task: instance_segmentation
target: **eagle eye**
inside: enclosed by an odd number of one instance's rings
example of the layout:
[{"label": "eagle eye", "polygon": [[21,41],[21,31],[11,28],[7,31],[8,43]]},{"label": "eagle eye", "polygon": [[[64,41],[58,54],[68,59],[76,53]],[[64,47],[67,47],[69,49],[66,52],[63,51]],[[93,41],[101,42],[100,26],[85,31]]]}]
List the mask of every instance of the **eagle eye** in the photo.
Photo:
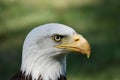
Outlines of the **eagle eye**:
[{"label": "eagle eye", "polygon": [[52,36],[53,40],[57,42],[60,42],[64,36],[62,35],[56,34]]}]

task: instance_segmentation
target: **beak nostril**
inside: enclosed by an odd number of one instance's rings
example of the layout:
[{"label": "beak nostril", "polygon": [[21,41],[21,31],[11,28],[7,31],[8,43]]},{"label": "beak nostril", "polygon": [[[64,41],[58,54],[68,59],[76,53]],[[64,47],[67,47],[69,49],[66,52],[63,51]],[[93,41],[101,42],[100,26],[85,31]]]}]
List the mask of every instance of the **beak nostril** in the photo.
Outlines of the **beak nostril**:
[{"label": "beak nostril", "polygon": [[79,41],[79,39],[75,39],[75,41]]}]

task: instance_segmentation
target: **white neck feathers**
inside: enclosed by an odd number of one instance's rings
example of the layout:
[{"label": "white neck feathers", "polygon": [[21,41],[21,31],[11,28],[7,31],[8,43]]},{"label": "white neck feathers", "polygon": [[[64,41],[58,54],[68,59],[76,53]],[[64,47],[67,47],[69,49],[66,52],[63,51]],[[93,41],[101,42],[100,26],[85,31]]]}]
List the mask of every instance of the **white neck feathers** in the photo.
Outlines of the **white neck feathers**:
[{"label": "white neck feathers", "polygon": [[[23,51],[24,56],[22,56],[22,62],[21,69],[23,73],[24,71],[26,76],[27,76],[31,74],[33,79],[33,80],[36,79],[36,80],[40,77],[38,76],[41,76],[43,80],[58,80],[56,79],[60,77],[60,75],[61,75],[65,76],[66,70],[66,55],[65,53],[59,54],[60,53],[55,51],[53,52],[51,48],[41,50],[34,46],[29,46],[29,48],[24,48]],[[58,54],[60,55],[55,55],[57,56],[51,54],[50,56],[50,53]]]}]

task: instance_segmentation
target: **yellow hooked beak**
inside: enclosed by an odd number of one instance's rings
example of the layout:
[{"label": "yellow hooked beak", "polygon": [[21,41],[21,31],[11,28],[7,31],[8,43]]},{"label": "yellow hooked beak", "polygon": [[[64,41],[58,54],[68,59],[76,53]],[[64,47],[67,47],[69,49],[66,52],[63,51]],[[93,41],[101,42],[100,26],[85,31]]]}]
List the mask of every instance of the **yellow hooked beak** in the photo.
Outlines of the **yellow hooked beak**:
[{"label": "yellow hooked beak", "polygon": [[87,58],[89,58],[91,50],[90,52],[90,46],[88,42],[85,38],[78,34],[74,34],[76,35],[73,35],[67,38],[63,39],[62,44],[61,44],[57,46],[56,47],[60,49],[65,49],[71,51],[79,52],[83,54],[87,54]]}]

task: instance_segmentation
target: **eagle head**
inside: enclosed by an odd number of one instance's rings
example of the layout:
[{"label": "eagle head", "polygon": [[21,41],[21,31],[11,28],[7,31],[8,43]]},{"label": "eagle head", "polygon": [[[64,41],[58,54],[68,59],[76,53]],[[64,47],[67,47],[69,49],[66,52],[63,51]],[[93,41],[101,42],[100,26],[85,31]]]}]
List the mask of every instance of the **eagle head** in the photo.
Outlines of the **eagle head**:
[{"label": "eagle head", "polygon": [[83,54],[87,54],[88,59],[90,55],[90,47],[88,42],[83,36],[79,34],[73,29],[72,28],[62,24],[54,23],[50,23],[48,24],[44,24],[46,25],[39,26],[33,29],[27,36],[24,42],[22,54],[22,59],[21,70],[25,75],[26,76],[32,75],[32,79],[34,80],[35,78],[36,80],[40,77],[44,80],[56,80],[61,76],[65,76],[66,72],[66,54],[67,56],[68,52],[73,51],[78,52]]}]

